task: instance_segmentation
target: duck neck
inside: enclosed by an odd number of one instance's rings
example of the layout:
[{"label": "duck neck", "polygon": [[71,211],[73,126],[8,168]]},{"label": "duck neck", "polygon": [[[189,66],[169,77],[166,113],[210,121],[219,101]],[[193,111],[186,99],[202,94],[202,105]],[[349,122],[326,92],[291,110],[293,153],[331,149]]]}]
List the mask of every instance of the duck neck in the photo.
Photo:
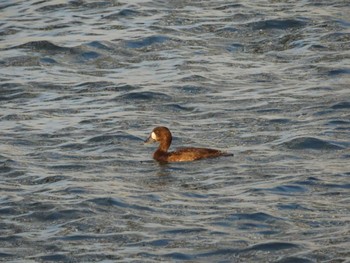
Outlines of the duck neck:
[{"label": "duck neck", "polygon": [[160,142],[159,146],[157,151],[167,152],[171,144],[172,139],[171,138],[167,138],[167,139]]}]

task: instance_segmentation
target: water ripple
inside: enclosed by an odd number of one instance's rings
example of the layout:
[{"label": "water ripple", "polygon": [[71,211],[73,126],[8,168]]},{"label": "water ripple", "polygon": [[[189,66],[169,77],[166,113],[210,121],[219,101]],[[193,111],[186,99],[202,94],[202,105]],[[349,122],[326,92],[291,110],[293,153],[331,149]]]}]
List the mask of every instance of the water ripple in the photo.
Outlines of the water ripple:
[{"label": "water ripple", "polygon": [[152,101],[167,101],[171,100],[171,96],[168,95],[163,93],[157,92],[153,92],[146,91],[142,92],[132,92],[119,96],[118,99],[119,100],[127,102],[133,101],[133,102]]},{"label": "water ripple", "polygon": [[265,20],[257,22],[253,22],[253,23],[249,25],[255,30],[264,30],[277,29],[284,30],[288,29],[301,27],[306,26],[307,23],[306,22],[302,20],[289,19],[281,20],[277,20],[273,19],[271,20]]},{"label": "water ripple", "polygon": [[303,149],[324,150],[339,150],[344,148],[336,144],[331,143],[321,139],[312,137],[302,137],[300,138],[296,138],[286,142],[282,144],[290,149],[299,150]]},{"label": "water ripple", "polygon": [[133,204],[129,204],[129,203],[116,198],[96,198],[88,201],[98,205],[99,206],[113,206],[123,208],[135,209],[140,210],[153,211],[155,210],[149,207],[141,206]]},{"label": "water ripple", "polygon": [[152,45],[158,44],[162,44],[167,41],[169,40],[169,38],[165,36],[151,36],[140,40],[135,40],[131,41],[131,40],[126,42],[126,46],[129,48],[143,48]]},{"label": "water ripple", "polygon": [[72,52],[74,49],[59,46],[48,41],[42,40],[44,41],[33,41],[13,47],[11,48],[16,49],[28,49],[37,51],[56,52]]}]

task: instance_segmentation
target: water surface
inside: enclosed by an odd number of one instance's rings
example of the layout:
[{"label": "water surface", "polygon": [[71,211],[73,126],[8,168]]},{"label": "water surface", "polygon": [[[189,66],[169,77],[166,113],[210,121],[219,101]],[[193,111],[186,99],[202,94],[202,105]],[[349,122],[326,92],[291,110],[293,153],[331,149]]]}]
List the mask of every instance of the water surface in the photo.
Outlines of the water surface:
[{"label": "water surface", "polygon": [[[349,9],[347,1],[191,1],[1,1],[0,9],[0,262],[155,262],[163,261],[220,262],[350,262],[349,204],[350,174],[350,32]],[[169,126],[174,134],[173,147],[187,145],[217,148],[232,152],[235,156],[187,163],[160,165],[151,159],[155,147],[142,145],[151,131],[157,125]]]}]

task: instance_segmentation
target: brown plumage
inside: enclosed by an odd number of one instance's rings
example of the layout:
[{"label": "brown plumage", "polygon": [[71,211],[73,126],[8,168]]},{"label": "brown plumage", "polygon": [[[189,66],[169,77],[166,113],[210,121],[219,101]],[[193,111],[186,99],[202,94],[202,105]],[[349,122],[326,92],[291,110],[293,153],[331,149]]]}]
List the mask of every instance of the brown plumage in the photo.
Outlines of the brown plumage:
[{"label": "brown plumage", "polygon": [[181,162],[192,161],[205,158],[212,158],[222,156],[231,156],[234,154],[223,152],[219,150],[206,148],[200,148],[190,147],[178,149],[172,152],[167,152],[170,146],[172,141],[172,136],[170,130],[166,127],[157,127],[153,129],[151,134],[145,142],[148,143],[159,142],[159,148],[154,152],[153,157],[156,160],[160,162]]}]

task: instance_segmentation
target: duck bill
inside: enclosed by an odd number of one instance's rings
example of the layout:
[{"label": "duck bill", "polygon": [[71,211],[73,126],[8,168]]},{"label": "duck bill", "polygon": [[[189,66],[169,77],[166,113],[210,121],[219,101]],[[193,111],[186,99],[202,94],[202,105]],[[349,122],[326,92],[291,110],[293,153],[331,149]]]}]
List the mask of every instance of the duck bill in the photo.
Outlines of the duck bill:
[{"label": "duck bill", "polygon": [[143,142],[146,144],[150,144],[156,142],[156,140],[155,140],[150,136]]}]

